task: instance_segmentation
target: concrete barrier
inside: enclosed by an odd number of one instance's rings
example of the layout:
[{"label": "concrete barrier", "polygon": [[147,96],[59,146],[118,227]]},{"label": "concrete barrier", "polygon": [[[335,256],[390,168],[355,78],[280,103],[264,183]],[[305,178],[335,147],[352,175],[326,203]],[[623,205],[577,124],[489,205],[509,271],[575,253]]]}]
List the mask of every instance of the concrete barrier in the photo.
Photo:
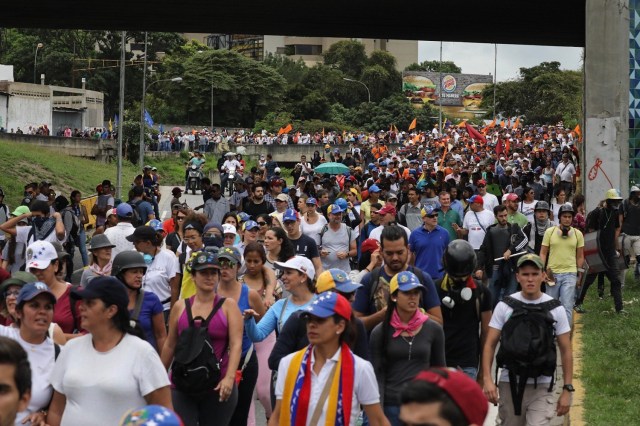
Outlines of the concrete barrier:
[{"label": "concrete barrier", "polygon": [[[314,152],[318,151],[321,157],[325,152],[324,145],[318,144],[308,144],[302,145],[298,144],[276,145],[257,145],[253,144],[245,145],[236,145],[229,142],[229,149],[235,152],[241,151],[244,147],[244,156],[257,157],[260,155],[272,154],[275,161],[285,163],[294,162],[299,162],[301,155],[306,155],[307,161],[311,161],[313,157]],[[348,145],[331,145],[331,152],[336,148],[340,149],[343,157],[348,148]],[[396,144],[388,145],[389,153],[401,148],[403,145]],[[328,154],[324,155],[328,158]]]},{"label": "concrete barrier", "polygon": [[4,133],[0,135],[0,139],[11,141],[17,143],[37,145],[69,155],[79,157],[89,158],[103,162],[109,162],[115,159],[117,154],[117,142],[114,140],[75,138],[68,138],[62,137]]}]

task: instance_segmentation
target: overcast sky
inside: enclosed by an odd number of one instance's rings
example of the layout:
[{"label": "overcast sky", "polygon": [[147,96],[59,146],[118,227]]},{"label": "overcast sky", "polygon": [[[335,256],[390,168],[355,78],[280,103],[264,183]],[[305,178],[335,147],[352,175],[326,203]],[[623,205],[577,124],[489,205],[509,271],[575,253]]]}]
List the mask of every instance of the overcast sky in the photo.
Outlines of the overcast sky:
[{"label": "overcast sky", "polygon": [[[562,69],[577,70],[582,66],[581,60],[582,48],[547,46],[513,45],[499,45],[497,59],[497,80],[502,81],[517,78],[520,67],[532,67],[542,62],[559,61]],[[462,68],[462,73],[473,74],[494,74],[494,45],[481,43],[443,42],[442,61],[452,61]],[[419,43],[419,61],[432,60],[439,60],[440,54],[440,42],[423,41]]]}]

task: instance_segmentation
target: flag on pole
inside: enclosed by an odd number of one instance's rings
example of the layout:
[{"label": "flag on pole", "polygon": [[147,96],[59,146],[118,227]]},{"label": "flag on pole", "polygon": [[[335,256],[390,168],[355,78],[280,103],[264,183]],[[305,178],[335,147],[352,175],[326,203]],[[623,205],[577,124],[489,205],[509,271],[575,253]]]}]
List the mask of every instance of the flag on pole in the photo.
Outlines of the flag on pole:
[{"label": "flag on pole", "polygon": [[505,154],[508,155],[509,155],[510,147],[510,141],[508,138],[505,145]]},{"label": "flag on pole", "polygon": [[504,150],[503,143],[502,139],[498,139],[497,145],[496,146],[495,151],[498,156],[500,156]]},{"label": "flag on pole", "polygon": [[412,122],[410,124],[408,130],[411,131],[411,130],[416,128],[417,124],[417,118],[414,118]]},{"label": "flag on pole", "polygon": [[467,124],[466,120],[464,120],[456,126],[459,128],[465,128],[466,126],[466,122]]},{"label": "flag on pole", "polygon": [[465,121],[464,124],[468,133],[471,138],[484,143],[485,144],[487,143],[486,138],[479,132],[470,124]]},{"label": "flag on pole", "polygon": [[582,134],[581,129],[579,124],[577,124],[573,131],[575,132],[578,137],[578,141],[582,142]]},{"label": "flag on pole", "polygon": [[504,119],[500,122],[500,126],[503,128],[505,128],[505,123]]},{"label": "flag on pole", "polygon": [[148,111],[145,108],[144,115],[144,120],[149,126],[153,126],[154,124],[154,122]]},{"label": "flag on pole", "polygon": [[514,130],[518,128],[520,123],[520,119],[521,118],[517,117],[514,123],[513,128]]},{"label": "flag on pole", "polygon": [[113,124],[111,119],[110,117],[108,124],[108,128],[111,133],[113,130]]}]

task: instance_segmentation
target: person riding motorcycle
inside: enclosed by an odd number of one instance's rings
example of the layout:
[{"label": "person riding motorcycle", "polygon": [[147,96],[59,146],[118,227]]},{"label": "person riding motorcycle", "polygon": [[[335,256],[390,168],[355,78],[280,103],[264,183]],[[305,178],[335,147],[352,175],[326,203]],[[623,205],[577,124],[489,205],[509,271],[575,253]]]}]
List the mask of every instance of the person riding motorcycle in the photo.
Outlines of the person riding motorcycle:
[{"label": "person riding motorcycle", "polygon": [[[236,154],[232,152],[229,152],[224,155],[227,159],[223,164],[222,168],[221,181],[221,187],[223,192],[227,188],[230,196],[233,192],[233,181],[236,176],[242,176],[243,167],[241,163],[235,158]],[[231,181],[230,186],[227,182]]]},{"label": "person riding motorcycle", "polygon": [[202,154],[199,151],[195,151],[190,159],[186,164],[185,179],[185,192],[189,192],[189,171],[193,169],[194,165],[200,174],[198,181],[202,179],[203,175],[202,171],[202,167],[206,161]]}]

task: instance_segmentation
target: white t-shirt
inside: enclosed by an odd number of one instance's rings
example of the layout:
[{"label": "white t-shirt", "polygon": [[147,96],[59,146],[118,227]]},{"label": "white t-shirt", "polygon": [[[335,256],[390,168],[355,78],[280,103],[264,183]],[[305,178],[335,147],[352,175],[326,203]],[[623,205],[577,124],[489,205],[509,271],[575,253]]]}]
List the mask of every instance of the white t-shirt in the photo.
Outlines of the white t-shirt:
[{"label": "white t-shirt", "polygon": [[[29,234],[32,229],[32,226],[16,226],[16,242],[26,244],[27,246],[34,242],[35,238],[33,234],[29,238]],[[55,224],[53,229],[42,241],[52,242],[58,242],[62,243],[66,238],[66,233],[64,238],[60,240],[56,237]]]},{"label": "white t-shirt", "polygon": [[319,218],[314,224],[310,224],[306,222],[306,217],[301,220],[300,227],[302,233],[314,239],[317,245],[320,245],[320,233],[324,225],[327,224],[327,220],[323,215],[319,214]]},{"label": "white t-shirt", "polygon": [[[353,392],[350,419],[347,424],[356,425],[360,410],[360,405],[372,405],[380,402],[380,399],[377,380],[371,363],[353,354],[355,360]],[[310,425],[311,418],[321,394],[326,381],[330,379],[330,374],[333,367],[340,359],[341,347],[332,358],[326,361],[318,375],[312,370],[315,362],[315,357],[313,351],[311,357],[311,365],[312,375],[310,401],[308,409],[307,421],[307,425]],[[292,360],[295,353],[286,356],[280,362],[278,370],[277,382],[275,388],[276,400],[282,400],[287,373]],[[317,423],[321,425],[326,424],[326,412],[328,408],[329,399],[328,397],[324,403],[323,411]],[[282,407],[283,411],[290,407]]]},{"label": "white t-shirt", "polygon": [[[381,243],[381,234],[385,226],[381,225],[372,230],[369,236],[370,239],[374,239]],[[402,227],[400,228],[404,229],[407,235],[407,238],[410,238],[411,233],[410,229],[404,226],[399,224],[395,224],[395,226]]]},{"label": "white t-shirt", "polygon": [[61,423],[62,426],[74,426],[79,425],[90,426],[117,425],[128,410],[147,405],[144,396],[156,390],[170,385],[168,376],[155,349],[147,342],[127,333],[121,342],[114,348],[107,352],[98,352],[93,347],[92,336],[88,334],[71,340],[65,345],[54,367],[51,381],[54,389],[66,397],[66,404]]},{"label": "white t-shirt", "polygon": [[518,206],[518,211],[520,211],[527,218],[528,222],[534,225],[535,219],[535,207],[538,201],[534,200],[533,202],[529,203],[527,203],[523,201],[520,202]]},{"label": "white t-shirt", "polygon": [[130,251],[135,250],[133,243],[127,240],[126,237],[132,234],[135,229],[131,223],[125,222],[119,222],[116,226],[108,228],[104,231],[104,234],[115,247],[112,248],[111,259],[113,261],[116,255],[124,251]]},{"label": "white t-shirt", "polygon": [[[143,278],[143,286],[146,291],[151,291],[157,295],[161,302],[169,299],[171,295],[170,280],[176,276],[179,272],[179,261],[174,253],[166,249],[161,249],[154,257],[152,263],[147,266],[147,270]],[[164,310],[170,309],[170,302],[163,303]]]},{"label": "white t-shirt", "polygon": [[[513,309],[503,302],[499,302],[495,308],[488,327],[490,327],[501,331],[506,322],[511,316]],[[555,321],[554,325],[556,337],[557,336],[570,332],[570,327],[566,312],[563,306],[559,306],[550,311]],[[541,297],[535,300],[529,300],[524,298],[521,292],[517,292],[510,295],[513,298],[524,303],[537,304],[545,302],[554,299],[543,292]],[[546,383],[550,383],[552,379],[550,376],[541,376],[537,378],[537,384]],[[501,369],[500,382],[509,382],[507,369]],[[536,381],[532,378],[527,379],[527,384],[532,384]]]},{"label": "white t-shirt", "polygon": [[493,213],[488,210],[484,210],[477,212],[470,210],[464,215],[463,228],[468,230],[468,241],[476,251],[478,250],[482,244],[488,227],[492,225],[495,221],[495,217]]},{"label": "white t-shirt", "polygon": [[484,209],[489,211],[493,214],[494,207],[498,206],[499,205],[499,201],[497,197],[493,194],[489,193],[486,193],[483,197],[482,195],[483,201]]},{"label": "white t-shirt", "polygon": [[26,410],[17,414],[16,418],[15,425],[22,425],[22,420],[28,415],[48,407],[53,391],[51,384],[51,376],[54,368],[55,360],[55,352],[54,345],[51,339],[47,337],[43,343],[39,344],[32,344],[23,340],[19,333],[19,329],[14,327],[0,326],[0,335],[14,340],[20,344],[27,354],[32,373],[32,378],[31,399]]}]

